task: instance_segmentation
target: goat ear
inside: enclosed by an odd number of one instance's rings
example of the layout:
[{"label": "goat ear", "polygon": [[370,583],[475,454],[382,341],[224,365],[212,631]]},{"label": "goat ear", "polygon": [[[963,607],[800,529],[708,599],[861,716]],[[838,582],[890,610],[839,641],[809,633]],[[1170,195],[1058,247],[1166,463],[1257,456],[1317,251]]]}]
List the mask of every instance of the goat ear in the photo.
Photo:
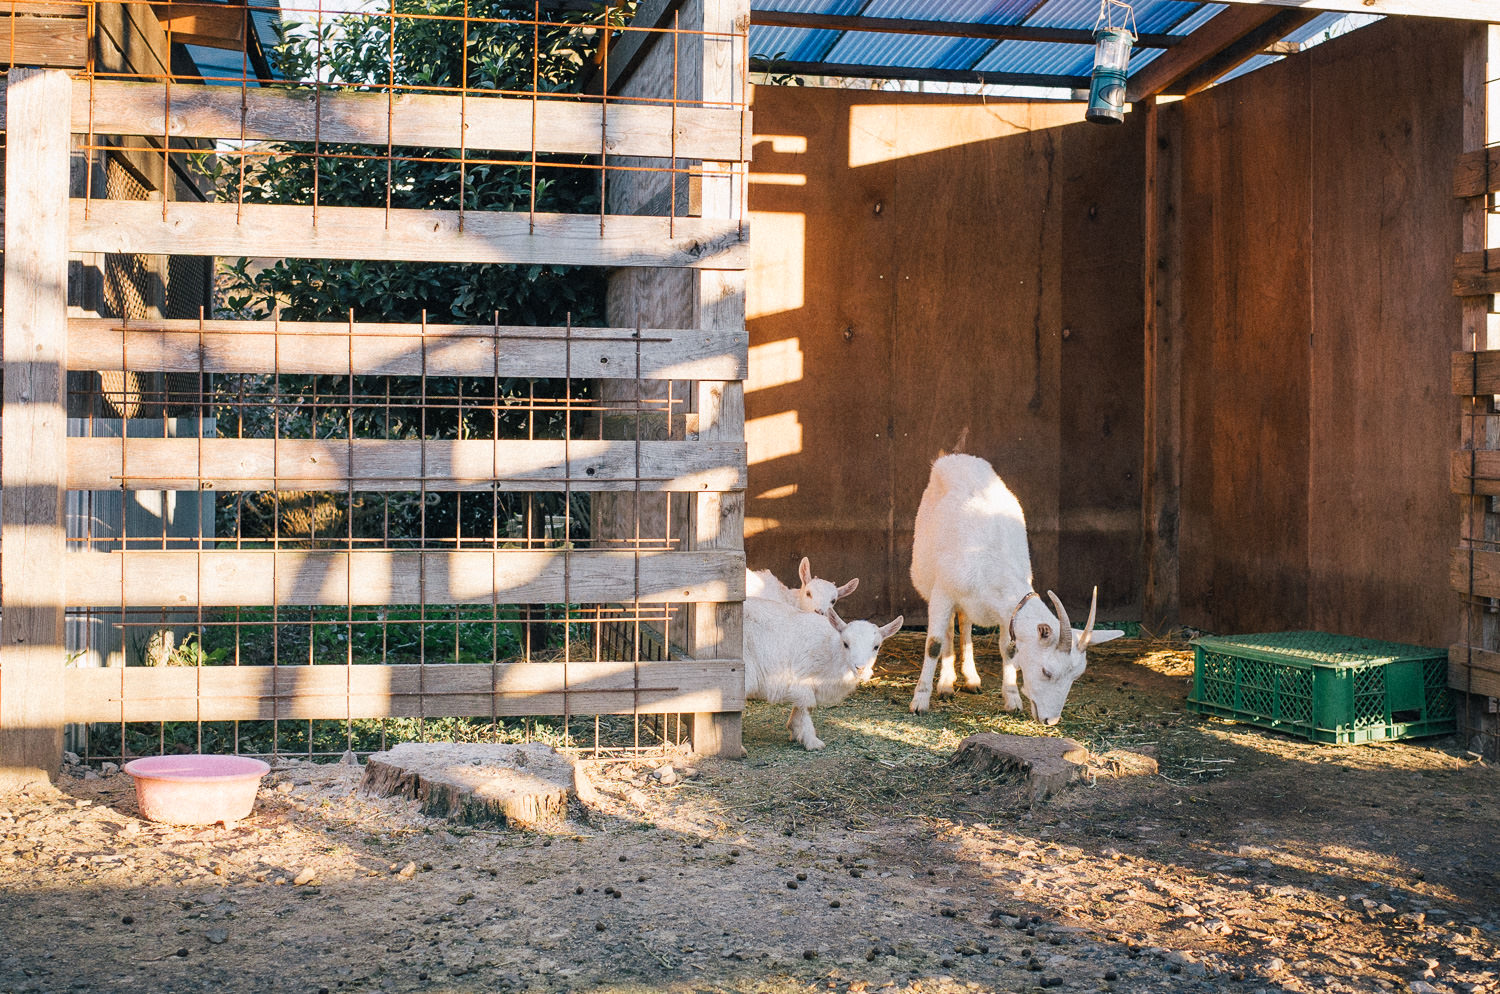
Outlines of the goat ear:
[{"label": "goat ear", "polygon": [[800,562],[798,575],[802,585],[805,586],[812,580],[809,557],[803,557]]},{"label": "goat ear", "polygon": [[847,623],[843,621],[831,606],[828,610],[828,619],[835,629],[837,631],[841,633],[847,628]]},{"label": "goat ear", "polygon": [[1052,630],[1051,626],[1045,623],[1038,623],[1038,635],[1041,642],[1045,644],[1050,642],[1053,636]]},{"label": "goat ear", "polygon": [[846,597],[851,594],[857,589],[859,582],[858,577],[852,579],[845,584],[837,588],[836,593],[836,598],[841,598]]},{"label": "goat ear", "polygon": [[904,621],[904,616],[899,616],[886,625],[879,628],[878,630],[882,639],[888,638],[899,631]]}]

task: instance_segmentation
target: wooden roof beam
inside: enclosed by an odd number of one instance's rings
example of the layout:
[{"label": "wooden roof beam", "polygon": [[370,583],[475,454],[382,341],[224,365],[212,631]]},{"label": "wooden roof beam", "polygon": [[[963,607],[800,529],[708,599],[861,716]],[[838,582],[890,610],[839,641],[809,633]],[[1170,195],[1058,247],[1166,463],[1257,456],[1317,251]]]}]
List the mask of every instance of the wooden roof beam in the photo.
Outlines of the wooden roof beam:
[{"label": "wooden roof beam", "polygon": [[[866,31],[914,35],[1069,43],[1092,45],[1094,38],[1092,29],[1074,29],[1018,25],[833,15],[810,13],[751,9],[752,26],[770,26],[840,31]],[[1137,38],[1137,46],[1151,48],[1169,48],[1184,41],[1187,35],[1146,33]]]},{"label": "wooden roof beam", "polygon": [[1222,11],[1192,32],[1184,43],[1162,54],[1130,77],[1128,84],[1129,100],[1135,102],[1167,91],[1201,66],[1229,50],[1251,33],[1257,31],[1285,12],[1279,7],[1267,4],[1230,7]]},{"label": "wooden roof beam", "polygon": [[1218,79],[1257,55],[1266,54],[1266,49],[1282,38],[1316,18],[1318,14],[1312,11],[1284,10],[1269,21],[1189,72],[1170,88],[1170,92],[1191,95],[1209,87]]},{"label": "wooden roof beam", "polygon": [[1372,14],[1388,16],[1418,16],[1496,22],[1500,22],[1500,0],[1216,0],[1238,6],[1275,6],[1296,8],[1316,12],[1338,12]]}]

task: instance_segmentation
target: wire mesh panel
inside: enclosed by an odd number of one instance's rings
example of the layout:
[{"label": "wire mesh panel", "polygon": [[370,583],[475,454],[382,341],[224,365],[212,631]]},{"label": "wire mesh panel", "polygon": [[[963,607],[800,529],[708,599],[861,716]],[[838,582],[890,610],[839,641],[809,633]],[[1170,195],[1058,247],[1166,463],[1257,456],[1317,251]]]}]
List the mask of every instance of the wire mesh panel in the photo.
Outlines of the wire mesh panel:
[{"label": "wire mesh panel", "polygon": [[[71,420],[61,484],[73,495],[101,495],[64,556],[69,616],[118,627],[118,665],[67,671],[66,720],[89,723],[88,753],[114,757],[172,750],[326,753],[381,748],[390,737],[547,738],[600,751],[658,748],[686,734],[680,715],[739,711],[744,679],[738,659],[689,657],[695,607],[743,597],[743,551],[695,541],[696,497],[743,491],[744,434],[698,433],[699,383],[736,383],[746,375],[744,319],[735,327],[603,327],[604,266],[742,269],[748,256],[744,221],[676,198],[609,214],[610,183],[651,172],[669,187],[743,181],[749,129],[743,97],[703,100],[700,69],[664,97],[619,97],[608,90],[610,48],[631,38],[617,8],[585,16],[511,4],[396,2],[336,17],[283,4],[279,39],[259,49],[255,6],[121,4],[96,20],[95,52],[115,25],[156,24],[170,52],[173,31],[238,31],[245,44],[240,71],[91,64],[72,83],[74,146],[88,171],[161,175],[154,197],[140,183],[85,184],[69,206],[68,249],[118,259],[169,255],[169,274],[218,256],[215,305],[192,320],[156,318],[122,299],[118,318],[71,318],[67,344]],[[690,64],[712,43],[744,64],[744,32],[706,29],[646,27]],[[187,176],[206,199],[172,198]]]}]

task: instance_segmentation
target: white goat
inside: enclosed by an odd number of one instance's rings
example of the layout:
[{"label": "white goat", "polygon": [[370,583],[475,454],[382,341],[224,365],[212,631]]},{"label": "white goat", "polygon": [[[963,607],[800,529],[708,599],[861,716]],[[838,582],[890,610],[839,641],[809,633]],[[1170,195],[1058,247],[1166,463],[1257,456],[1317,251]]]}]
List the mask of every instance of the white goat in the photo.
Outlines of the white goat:
[{"label": "white goat", "polygon": [[809,559],[803,556],[799,566],[800,588],[793,590],[788,588],[768,569],[746,572],[746,596],[782,602],[797,610],[828,616],[834,603],[841,598],[850,595],[857,587],[860,581],[857,577],[838,587],[828,580],[812,577]]},{"label": "white goat", "polygon": [[744,648],[747,698],[793,705],[787,723],[789,737],[810,750],[822,749],[825,743],[816,736],[810,713],[812,707],[838,703],[871,678],[881,642],[899,629],[904,619],[899,617],[881,628],[868,621],[843,622],[830,608],[827,620],[777,601],[754,597],[744,600]]},{"label": "white goat", "polygon": [[1007,625],[1001,640],[1005,705],[1010,711],[1022,707],[1015,677],[1018,666],[1024,675],[1023,692],[1030,701],[1033,717],[1051,726],[1057,723],[1073,681],[1085,670],[1087,647],[1121,637],[1123,631],[1094,631],[1097,586],[1085,630],[1075,633],[1057,596],[1047,591],[1057,615],[1048,611],[1032,589],[1032,573],[1023,512],[1019,504],[987,461],[970,455],[946,455],[935,461],[916,516],[911,573],[912,583],[929,604],[924,663],[909,710],[917,714],[929,709],[935,667],[941,657],[942,667],[936,690],[939,697],[952,695],[955,684],[953,630],[956,620],[961,639],[965,690],[980,692],[980,679],[973,660],[972,626]]}]

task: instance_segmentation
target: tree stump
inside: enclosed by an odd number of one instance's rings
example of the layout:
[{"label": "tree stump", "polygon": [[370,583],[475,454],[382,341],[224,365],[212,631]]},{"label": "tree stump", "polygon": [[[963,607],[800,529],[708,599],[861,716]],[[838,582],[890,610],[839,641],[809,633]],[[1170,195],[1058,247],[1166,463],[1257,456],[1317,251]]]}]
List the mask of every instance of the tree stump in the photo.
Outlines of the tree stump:
[{"label": "tree stump", "polygon": [[964,766],[980,772],[1016,769],[1026,776],[1033,803],[1058,792],[1079,776],[1089,757],[1089,749],[1074,740],[1050,737],[1041,738],[993,733],[976,733],[963,740],[949,765]]},{"label": "tree stump", "polygon": [[369,795],[404,797],[418,801],[424,814],[467,824],[497,822],[511,827],[528,828],[560,824],[567,821],[571,799],[588,806],[597,799],[589,779],[576,761],[545,745],[403,743],[369,758],[360,789]]}]

